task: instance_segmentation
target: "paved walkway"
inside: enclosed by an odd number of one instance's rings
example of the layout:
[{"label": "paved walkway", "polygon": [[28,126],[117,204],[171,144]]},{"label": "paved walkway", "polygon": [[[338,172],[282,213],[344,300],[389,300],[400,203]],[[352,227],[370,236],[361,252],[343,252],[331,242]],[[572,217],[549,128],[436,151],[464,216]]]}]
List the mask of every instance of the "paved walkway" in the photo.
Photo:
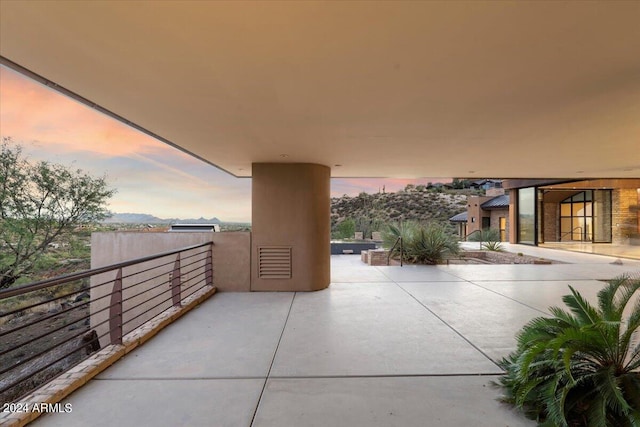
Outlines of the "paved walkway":
[{"label": "paved walkway", "polygon": [[[514,333],[531,318],[545,314],[549,305],[557,305],[570,283],[592,300],[604,283],[600,281],[627,271],[640,271],[640,263],[609,264],[613,259],[582,254],[560,254],[566,262],[568,256],[580,264],[530,265],[477,265],[368,267],[357,256],[332,256],[332,285],[326,290],[310,293],[220,293],[209,300],[67,398],[73,409],[71,413],[49,414],[34,422],[39,426],[265,426],[512,426],[534,426],[529,420],[496,401],[499,391],[489,385],[501,372],[495,362],[515,348]],[[540,256],[552,258],[549,251]]]}]

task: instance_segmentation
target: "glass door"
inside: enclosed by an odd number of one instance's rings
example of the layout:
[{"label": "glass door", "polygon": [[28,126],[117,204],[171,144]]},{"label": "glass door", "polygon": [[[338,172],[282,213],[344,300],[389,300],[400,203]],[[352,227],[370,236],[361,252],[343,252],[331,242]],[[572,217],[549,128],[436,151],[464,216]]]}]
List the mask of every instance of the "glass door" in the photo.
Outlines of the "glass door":
[{"label": "glass door", "polygon": [[560,229],[561,241],[579,241],[590,242],[593,238],[593,193],[590,189],[585,191],[579,192],[574,195],[563,200],[560,205]]},{"label": "glass door", "polygon": [[534,245],[536,244],[536,191],[535,187],[529,187],[527,188],[522,188],[518,190],[517,209],[518,209],[517,226],[518,243]]}]

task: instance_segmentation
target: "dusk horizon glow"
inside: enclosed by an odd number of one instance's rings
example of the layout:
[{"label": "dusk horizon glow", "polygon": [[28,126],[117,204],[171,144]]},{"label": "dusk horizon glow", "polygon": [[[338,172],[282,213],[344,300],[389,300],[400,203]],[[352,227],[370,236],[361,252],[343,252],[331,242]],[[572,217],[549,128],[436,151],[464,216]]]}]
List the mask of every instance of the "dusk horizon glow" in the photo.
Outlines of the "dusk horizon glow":
[{"label": "dusk horizon glow", "polygon": [[[49,161],[75,167],[97,176],[106,176],[110,187],[117,189],[117,193],[109,202],[108,209],[117,213],[142,213],[164,218],[216,218],[231,222],[251,222],[251,179],[235,177],[202,161],[65,96],[6,67],[0,65],[0,127],[2,137],[10,137],[14,143],[21,145],[27,157],[35,161]],[[447,182],[449,178],[390,179],[374,178],[333,178],[331,182],[331,197],[339,197],[343,195],[355,196],[362,192],[377,193],[384,188],[387,193],[403,189],[407,184],[426,184],[430,182]]]}]

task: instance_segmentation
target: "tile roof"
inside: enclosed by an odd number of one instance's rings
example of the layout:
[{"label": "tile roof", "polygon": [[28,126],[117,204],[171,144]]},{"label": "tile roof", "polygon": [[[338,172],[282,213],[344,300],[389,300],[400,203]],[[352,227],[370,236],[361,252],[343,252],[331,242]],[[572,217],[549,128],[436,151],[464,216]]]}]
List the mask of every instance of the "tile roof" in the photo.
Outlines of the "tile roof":
[{"label": "tile roof", "polygon": [[449,218],[449,221],[454,222],[467,222],[467,211],[466,211],[464,212],[463,212],[453,216],[454,217]]},{"label": "tile roof", "polygon": [[490,209],[503,209],[509,207],[509,195],[500,195],[489,200],[481,204],[481,208],[489,210]]}]

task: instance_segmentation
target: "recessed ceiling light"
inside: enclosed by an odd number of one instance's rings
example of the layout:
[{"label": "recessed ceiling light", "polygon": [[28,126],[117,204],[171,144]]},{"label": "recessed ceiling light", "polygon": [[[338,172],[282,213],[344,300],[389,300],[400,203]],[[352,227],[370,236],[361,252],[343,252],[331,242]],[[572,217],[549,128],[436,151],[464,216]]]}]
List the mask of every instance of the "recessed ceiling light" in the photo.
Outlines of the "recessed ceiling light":
[{"label": "recessed ceiling light", "polygon": [[578,174],[581,174],[585,172],[583,170],[579,170],[575,172]]},{"label": "recessed ceiling light", "polygon": [[469,172],[468,170],[468,173],[473,174],[476,172],[474,170],[470,170]]},{"label": "recessed ceiling light", "polygon": [[280,154],[281,159],[282,158],[286,158],[290,156],[287,154]]},{"label": "recessed ceiling light", "polygon": [[334,167],[340,167],[343,165],[339,164],[335,164]]}]

